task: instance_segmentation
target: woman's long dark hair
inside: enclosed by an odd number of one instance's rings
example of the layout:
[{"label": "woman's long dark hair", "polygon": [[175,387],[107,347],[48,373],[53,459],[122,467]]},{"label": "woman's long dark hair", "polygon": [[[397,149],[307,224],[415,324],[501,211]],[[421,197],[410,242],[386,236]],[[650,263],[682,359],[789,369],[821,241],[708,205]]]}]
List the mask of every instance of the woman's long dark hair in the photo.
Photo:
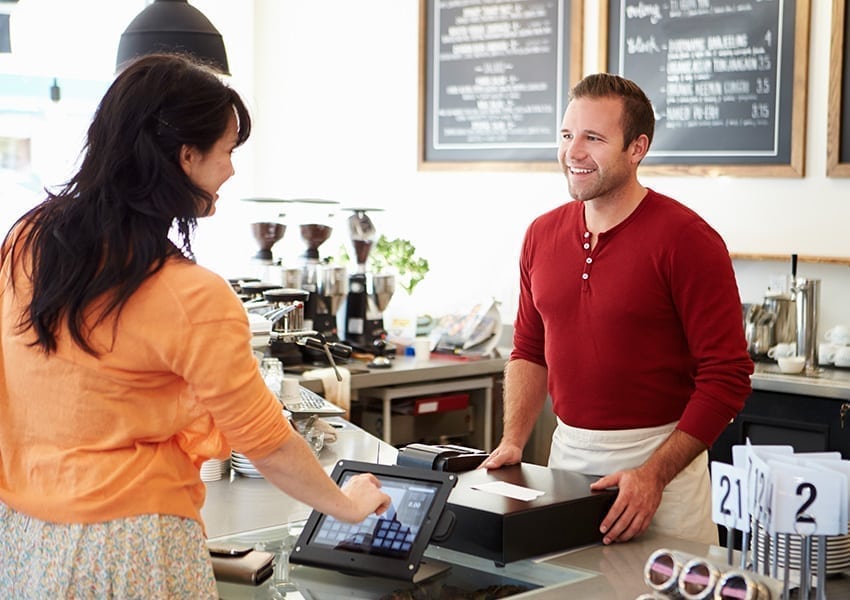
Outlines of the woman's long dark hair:
[{"label": "woman's long dark hair", "polygon": [[[252,124],[243,100],[213,72],[182,56],[161,54],[139,58],[119,74],[102,99],[89,128],[79,171],[55,193],[49,191],[45,201],[22,216],[6,237],[3,247],[4,258],[20,261],[28,249],[32,256],[32,299],[19,324],[23,331],[34,330],[35,344],[48,353],[57,350],[57,331],[64,318],[75,343],[93,356],[98,354],[88,341],[89,329],[113,314],[119,315],[128,299],[148,277],[159,270],[171,256],[194,261],[190,240],[198,218],[210,212],[214,198],[191,182],[179,164],[179,152],[185,144],[206,153],[224,133],[234,110],[238,121],[237,146],[247,140]],[[86,311],[98,299],[95,322],[86,324]],[[177,232],[179,247],[168,238],[173,225]]]}]

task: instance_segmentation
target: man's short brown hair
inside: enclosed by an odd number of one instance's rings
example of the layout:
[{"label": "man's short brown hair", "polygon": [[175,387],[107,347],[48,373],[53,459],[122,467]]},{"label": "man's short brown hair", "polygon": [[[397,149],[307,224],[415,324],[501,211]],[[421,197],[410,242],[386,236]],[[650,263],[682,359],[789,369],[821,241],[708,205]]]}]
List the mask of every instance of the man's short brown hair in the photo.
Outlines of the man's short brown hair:
[{"label": "man's short brown hair", "polygon": [[624,149],[642,134],[646,134],[651,145],[654,133],[655,117],[651,102],[644,92],[635,82],[610,73],[598,73],[586,76],[570,90],[570,99],[585,98],[618,97],[622,99],[623,105],[622,127],[624,136]]}]

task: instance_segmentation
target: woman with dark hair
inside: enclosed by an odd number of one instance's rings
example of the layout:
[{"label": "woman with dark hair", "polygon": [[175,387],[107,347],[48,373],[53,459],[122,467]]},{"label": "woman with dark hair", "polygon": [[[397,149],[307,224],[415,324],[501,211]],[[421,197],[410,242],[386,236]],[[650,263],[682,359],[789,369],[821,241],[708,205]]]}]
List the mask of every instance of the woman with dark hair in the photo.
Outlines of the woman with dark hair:
[{"label": "woman with dark hair", "polygon": [[247,313],[225,280],[194,262],[190,239],[198,217],[214,214],[219,188],[234,173],[230,153],[248,139],[252,122],[241,98],[211,71],[175,54],[139,58],[119,74],[101,101],[90,127],[79,170],[61,189],[17,220],[3,243],[0,274],[0,597],[218,598],[200,516],[206,490],[198,472],[205,459],[227,457],[232,446],[247,456],[267,479],[293,497],[344,521],[357,522],[389,505],[374,476],[362,476],[341,491],[327,475],[303,439],[290,428],[279,403],[263,381],[251,350]]}]

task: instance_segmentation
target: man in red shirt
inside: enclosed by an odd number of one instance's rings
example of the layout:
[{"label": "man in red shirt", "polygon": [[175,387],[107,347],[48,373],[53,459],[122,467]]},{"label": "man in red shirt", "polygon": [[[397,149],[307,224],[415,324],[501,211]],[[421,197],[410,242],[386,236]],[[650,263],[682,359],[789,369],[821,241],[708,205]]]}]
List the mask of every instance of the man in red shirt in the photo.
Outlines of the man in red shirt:
[{"label": "man in red shirt", "polygon": [[737,285],[728,252],[721,237],[689,208],[638,183],[637,168],[649,149],[654,130],[654,114],[650,101],[635,83],[612,74],[589,75],[575,86],[563,119],[558,157],[573,200],[537,218],[527,229],[520,256],[520,294],[511,359],[506,368],[504,433],[502,440],[483,466],[490,469],[517,462],[549,394],[558,419],[549,459],[550,467],[603,476],[591,488],[619,487],[618,497],[600,526],[605,544],[630,539],[652,526],[661,532],[716,544],[717,531],[711,520],[711,495],[706,451],[742,407],[751,390],[749,377],[753,369],[744,338]]}]

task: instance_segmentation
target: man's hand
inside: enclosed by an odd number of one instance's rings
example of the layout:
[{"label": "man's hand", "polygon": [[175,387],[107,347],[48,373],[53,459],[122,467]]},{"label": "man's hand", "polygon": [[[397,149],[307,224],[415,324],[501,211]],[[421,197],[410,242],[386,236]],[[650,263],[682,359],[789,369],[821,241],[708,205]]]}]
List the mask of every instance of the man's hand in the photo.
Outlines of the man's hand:
[{"label": "man's hand", "polygon": [[627,541],[644,532],[649,526],[652,519],[660,504],[665,483],[643,466],[635,469],[619,471],[601,478],[591,485],[591,490],[601,490],[613,487],[619,487],[617,498],[600,525],[600,530],[603,534],[603,544]]},{"label": "man's hand", "polygon": [[518,464],[522,459],[522,448],[518,446],[506,443],[503,441],[496,449],[491,452],[489,457],[480,464],[478,468],[491,469],[496,469],[506,465]]},{"label": "man's hand", "polygon": [[604,534],[603,543],[608,544],[626,541],[642,533],[647,529],[661,502],[664,488],[703,451],[707,448],[700,440],[676,428],[670,435],[652,454],[646,462],[634,469],[619,471],[603,477],[591,484],[591,490],[599,490],[617,486],[619,490],[617,498],[600,526],[600,531]]}]

